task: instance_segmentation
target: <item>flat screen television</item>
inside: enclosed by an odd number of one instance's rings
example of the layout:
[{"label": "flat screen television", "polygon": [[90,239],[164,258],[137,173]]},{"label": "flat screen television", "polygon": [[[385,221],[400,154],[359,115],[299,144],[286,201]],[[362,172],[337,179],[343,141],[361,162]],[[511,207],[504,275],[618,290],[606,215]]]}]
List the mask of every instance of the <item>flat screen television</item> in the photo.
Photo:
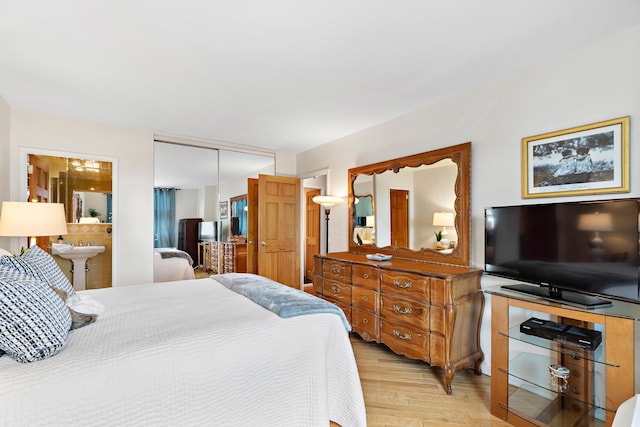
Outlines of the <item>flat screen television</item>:
[{"label": "flat screen television", "polygon": [[231,235],[234,236],[240,236],[241,234],[240,226],[238,217],[232,217],[231,220]]},{"label": "flat screen television", "polygon": [[199,241],[217,241],[217,235],[218,227],[216,221],[204,221],[199,223],[198,237]]},{"label": "flat screen television", "polygon": [[596,307],[610,304],[612,298],[640,303],[639,237],[640,219],[640,199],[619,199],[606,201],[576,202],[494,207],[485,209],[485,271],[489,274],[515,280],[523,283],[503,285],[505,288],[585,307]]}]

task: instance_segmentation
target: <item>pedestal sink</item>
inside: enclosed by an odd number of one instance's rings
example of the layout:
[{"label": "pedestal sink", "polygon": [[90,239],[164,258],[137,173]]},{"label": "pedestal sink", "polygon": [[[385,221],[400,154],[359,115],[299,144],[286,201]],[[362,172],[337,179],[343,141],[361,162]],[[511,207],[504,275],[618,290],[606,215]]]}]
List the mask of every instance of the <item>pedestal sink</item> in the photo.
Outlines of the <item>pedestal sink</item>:
[{"label": "pedestal sink", "polygon": [[76,246],[70,247],[66,245],[53,245],[52,250],[52,254],[57,255],[61,258],[71,260],[73,264],[73,288],[76,290],[82,290],[86,289],[86,262],[88,258],[91,258],[105,251],[105,246]]}]

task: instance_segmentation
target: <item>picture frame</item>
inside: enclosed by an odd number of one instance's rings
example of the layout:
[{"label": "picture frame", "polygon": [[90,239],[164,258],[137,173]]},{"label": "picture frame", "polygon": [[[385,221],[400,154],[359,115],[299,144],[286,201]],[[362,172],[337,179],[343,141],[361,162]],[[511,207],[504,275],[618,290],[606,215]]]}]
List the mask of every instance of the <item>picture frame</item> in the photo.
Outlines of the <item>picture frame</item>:
[{"label": "picture frame", "polygon": [[528,137],[522,139],[522,199],[532,198],[586,195],[629,192],[629,116],[628,116]]},{"label": "picture frame", "polygon": [[221,201],[220,204],[220,219],[227,219],[228,217],[228,201]]}]

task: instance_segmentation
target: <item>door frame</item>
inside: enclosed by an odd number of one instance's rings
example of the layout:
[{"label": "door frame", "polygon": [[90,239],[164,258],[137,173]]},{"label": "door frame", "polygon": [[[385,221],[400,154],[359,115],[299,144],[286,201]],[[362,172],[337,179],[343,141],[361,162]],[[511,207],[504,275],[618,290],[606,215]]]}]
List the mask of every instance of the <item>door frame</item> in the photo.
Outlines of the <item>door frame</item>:
[{"label": "door frame", "polygon": [[[19,188],[23,189],[27,188],[27,178],[28,172],[27,167],[29,154],[41,156],[48,156],[70,158],[90,158],[100,161],[111,162],[112,166],[112,221],[111,225],[112,253],[111,271],[112,275],[112,285],[118,276],[119,260],[117,256],[120,238],[119,233],[119,206],[117,189],[119,188],[118,165],[118,158],[109,156],[46,149],[30,147],[19,147],[19,157],[20,161],[19,172]],[[21,193],[20,198],[24,195]]]},{"label": "door frame", "polygon": [[[300,197],[302,202],[301,206],[304,206],[305,196],[304,189],[309,186],[305,184],[305,179],[315,178],[324,176],[325,181],[324,186],[320,188],[322,194],[330,194],[331,184],[329,168],[326,168],[298,175],[301,181],[301,193]],[[301,218],[300,222],[301,232],[301,265],[304,265],[305,257],[305,246],[304,242],[306,227],[306,220],[305,209],[301,209]],[[322,253],[322,248],[326,247],[326,231],[326,223],[324,220],[324,215],[322,209],[319,217],[320,225],[320,250]],[[301,269],[300,283],[304,285],[304,269]]]}]

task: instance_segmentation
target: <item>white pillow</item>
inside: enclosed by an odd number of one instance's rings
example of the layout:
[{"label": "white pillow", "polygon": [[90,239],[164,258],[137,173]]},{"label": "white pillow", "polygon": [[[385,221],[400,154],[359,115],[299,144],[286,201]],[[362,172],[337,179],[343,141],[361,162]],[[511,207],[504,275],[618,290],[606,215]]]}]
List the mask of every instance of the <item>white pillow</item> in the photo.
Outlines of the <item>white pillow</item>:
[{"label": "white pillow", "polygon": [[2,248],[0,248],[0,257],[4,255],[8,256],[12,256],[14,255],[10,252]]}]

